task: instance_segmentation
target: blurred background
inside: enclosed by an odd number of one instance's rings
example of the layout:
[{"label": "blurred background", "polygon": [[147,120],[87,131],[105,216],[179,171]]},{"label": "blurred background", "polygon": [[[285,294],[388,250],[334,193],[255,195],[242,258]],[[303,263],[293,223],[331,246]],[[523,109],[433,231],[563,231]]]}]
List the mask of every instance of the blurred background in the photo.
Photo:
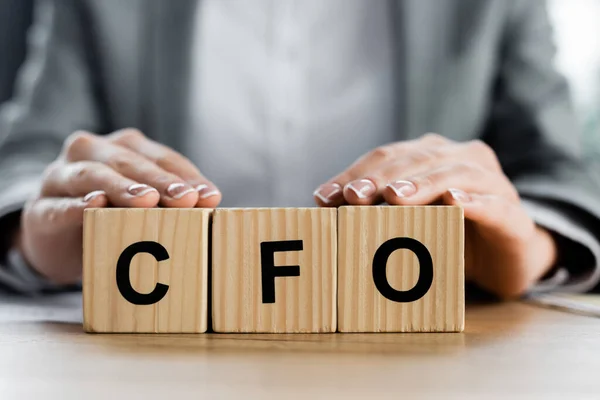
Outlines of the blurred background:
[{"label": "blurred background", "polygon": [[[528,0],[532,1],[546,1],[549,13],[554,26],[557,51],[556,66],[569,80],[573,100],[583,134],[587,156],[600,166],[600,23],[600,0]],[[31,23],[35,0],[0,0],[0,104],[11,97],[16,74],[26,55],[27,32]]]},{"label": "blurred background", "polygon": [[598,21],[600,17],[600,0],[547,0],[549,14],[554,26],[557,51],[556,66],[569,80],[573,100],[584,137],[586,153],[596,165],[600,165],[600,25]]}]

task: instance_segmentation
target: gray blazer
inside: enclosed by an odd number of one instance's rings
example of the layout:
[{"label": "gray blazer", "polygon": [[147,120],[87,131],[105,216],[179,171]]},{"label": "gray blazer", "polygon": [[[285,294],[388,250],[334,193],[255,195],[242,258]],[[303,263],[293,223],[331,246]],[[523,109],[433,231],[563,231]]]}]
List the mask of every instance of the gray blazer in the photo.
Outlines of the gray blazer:
[{"label": "gray blazer", "polygon": [[[437,132],[457,141],[481,138],[495,150],[504,169],[523,197],[547,203],[571,215],[595,233],[600,226],[600,181],[582,162],[582,150],[565,80],[553,68],[553,48],[551,31],[543,2],[534,0],[389,0],[389,15],[395,28],[397,60],[396,65],[396,107],[398,140],[414,138],[428,132]],[[22,182],[38,181],[43,170],[60,152],[63,141],[73,130],[82,129],[103,133],[130,126],[139,128],[150,137],[184,153],[181,111],[185,109],[193,10],[199,3],[195,0],[43,0],[39,5],[27,63],[15,99],[3,109],[0,120],[0,208],[19,210],[31,187]]]},{"label": "gray blazer", "polygon": [[11,98],[15,76],[26,55],[26,34],[32,21],[32,16],[33,0],[0,0],[0,104]]}]

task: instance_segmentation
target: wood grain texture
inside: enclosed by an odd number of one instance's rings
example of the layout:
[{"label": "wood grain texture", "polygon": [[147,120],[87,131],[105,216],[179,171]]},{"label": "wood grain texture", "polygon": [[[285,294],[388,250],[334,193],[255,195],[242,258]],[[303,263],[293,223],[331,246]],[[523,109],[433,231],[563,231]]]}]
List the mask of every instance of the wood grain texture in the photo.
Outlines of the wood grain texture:
[{"label": "wood grain texture", "polygon": [[[386,334],[175,334],[155,335],[133,334],[88,335],[82,333],[81,324],[51,323],[39,312],[39,322],[23,322],[12,312],[19,307],[0,301],[0,368],[2,400],[41,399],[47,400],[94,399],[181,399],[188,398],[261,400],[354,399],[396,400],[400,398],[417,399],[596,399],[600,390],[598,375],[600,358],[594,349],[600,348],[600,319],[580,316],[520,303],[467,305],[465,333],[456,334],[435,333],[427,334],[390,333]],[[46,308],[46,298],[40,298],[39,305]]]},{"label": "wood grain texture", "polygon": [[[212,258],[212,299],[213,329],[217,332],[289,332],[336,332],[336,279],[337,263],[336,210],[323,208],[263,208],[259,209],[218,209],[214,212]],[[260,246],[262,241],[303,240],[303,250],[275,253],[275,266],[300,265],[300,277],[275,277],[275,303],[263,305],[262,298]]]},{"label": "wood grain texture", "polygon": [[[463,213],[461,207],[435,206],[403,207],[399,206],[357,207],[349,206],[339,208],[338,221],[339,252],[338,267],[338,327],[341,332],[431,332],[464,331],[464,226]],[[432,285],[426,294],[415,302],[399,303],[387,299],[376,288],[373,279],[372,266],[374,254],[380,245],[393,237],[408,237],[416,239],[426,246],[432,256],[434,271]],[[403,249],[393,252],[387,262],[387,277],[391,287],[399,291],[407,291],[416,284],[419,274],[419,263],[413,251]]]},{"label": "wood grain texture", "polygon": [[[84,329],[88,332],[156,333],[201,333],[207,331],[208,247],[210,210],[202,209],[91,209],[85,211],[84,224],[83,272],[83,297]],[[135,305],[127,301],[120,293],[116,284],[116,270],[117,260],[125,248],[138,241],[154,241],[159,243],[168,251],[169,259],[159,262],[150,254],[137,254],[131,261],[130,278],[133,288],[140,293],[150,293],[158,282],[169,286],[167,294],[157,303],[150,305]]]}]

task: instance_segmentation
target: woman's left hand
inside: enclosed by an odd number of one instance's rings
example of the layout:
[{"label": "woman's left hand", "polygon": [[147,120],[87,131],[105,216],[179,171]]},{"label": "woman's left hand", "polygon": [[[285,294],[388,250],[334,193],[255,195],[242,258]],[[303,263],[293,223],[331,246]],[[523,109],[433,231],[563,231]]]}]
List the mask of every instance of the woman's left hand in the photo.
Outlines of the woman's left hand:
[{"label": "woman's left hand", "polygon": [[320,206],[359,205],[372,205],[385,202],[391,205],[424,205],[435,204],[458,205],[463,207],[466,221],[465,238],[465,273],[468,280],[504,299],[514,298],[521,295],[555,265],[556,245],[550,233],[534,223],[520,203],[519,193],[505,175],[493,150],[481,141],[454,142],[435,134],[428,134],[416,140],[395,143],[377,148],[363,156],[342,173],[320,186],[315,192],[315,199]]}]

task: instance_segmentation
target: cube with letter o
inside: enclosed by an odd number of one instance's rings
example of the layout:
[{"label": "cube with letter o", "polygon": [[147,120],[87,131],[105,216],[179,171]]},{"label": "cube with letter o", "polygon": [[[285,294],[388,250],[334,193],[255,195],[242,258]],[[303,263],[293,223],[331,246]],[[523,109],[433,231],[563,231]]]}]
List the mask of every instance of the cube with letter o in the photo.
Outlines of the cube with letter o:
[{"label": "cube with letter o", "polygon": [[464,224],[462,208],[454,206],[347,206],[339,208],[338,307],[338,328],[340,332],[450,332],[464,331]]}]

